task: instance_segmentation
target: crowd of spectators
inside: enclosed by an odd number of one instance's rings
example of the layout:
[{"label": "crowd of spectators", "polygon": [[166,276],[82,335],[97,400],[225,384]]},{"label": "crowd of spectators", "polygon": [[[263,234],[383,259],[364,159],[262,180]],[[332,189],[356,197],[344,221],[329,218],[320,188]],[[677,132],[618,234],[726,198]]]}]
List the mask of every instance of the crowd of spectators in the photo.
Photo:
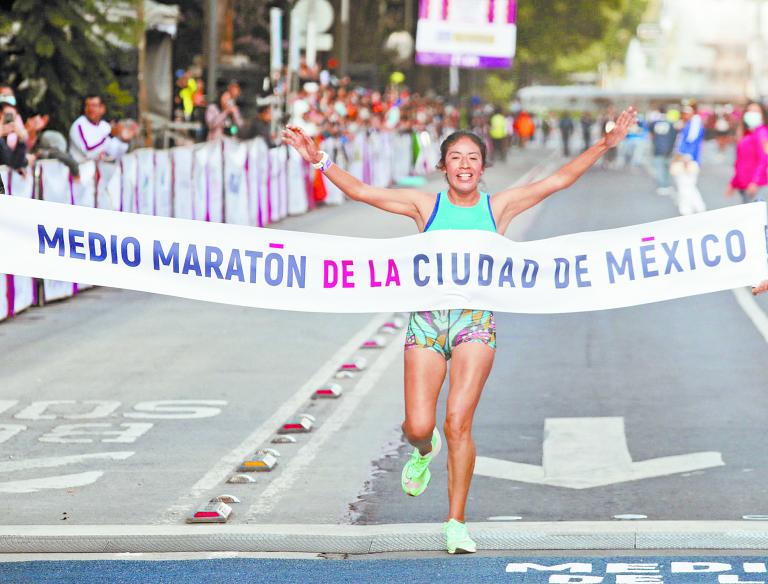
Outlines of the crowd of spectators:
[{"label": "crowd of spectators", "polygon": [[23,120],[13,89],[6,85],[0,85],[0,165],[7,166],[24,177],[36,159],[56,159],[67,165],[74,180],[79,180],[79,164],[88,160],[115,160],[128,151],[130,143],[137,134],[138,126],[134,123],[108,123],[104,118],[106,110],[100,95],[87,95],[83,101],[83,114],[74,121],[69,132],[69,143],[62,133],[48,128],[49,115],[34,113]]}]

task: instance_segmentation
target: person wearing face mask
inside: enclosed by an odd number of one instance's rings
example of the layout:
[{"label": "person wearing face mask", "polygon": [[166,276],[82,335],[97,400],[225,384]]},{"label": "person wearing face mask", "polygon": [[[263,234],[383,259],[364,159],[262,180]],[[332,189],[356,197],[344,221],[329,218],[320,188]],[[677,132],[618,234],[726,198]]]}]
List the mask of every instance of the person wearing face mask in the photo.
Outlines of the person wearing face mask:
[{"label": "person wearing face mask", "polygon": [[768,128],[765,124],[766,117],[764,108],[760,103],[752,102],[747,105],[742,118],[742,135],[737,145],[733,176],[726,192],[726,196],[732,196],[737,190],[740,194],[744,203],[763,199],[761,192],[768,182]]}]

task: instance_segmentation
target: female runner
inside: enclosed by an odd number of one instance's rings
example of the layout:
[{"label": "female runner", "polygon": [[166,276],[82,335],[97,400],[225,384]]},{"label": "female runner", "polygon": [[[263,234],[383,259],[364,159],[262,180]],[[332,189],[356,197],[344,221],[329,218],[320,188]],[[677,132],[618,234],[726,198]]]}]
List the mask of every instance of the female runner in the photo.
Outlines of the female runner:
[{"label": "female runner", "polygon": [[[444,429],[448,447],[448,486],[449,508],[444,529],[448,553],[471,553],[477,550],[464,522],[465,507],[474,467],[476,453],[471,431],[474,413],[494,359],[496,334],[493,312],[481,310],[456,309],[416,312],[411,315],[407,331],[404,357],[405,383],[405,418],[401,428],[414,450],[402,471],[401,484],[406,495],[417,496],[424,492],[431,478],[429,464],[441,448],[441,438],[436,426],[436,403],[447,372],[447,360],[452,361]],[[635,123],[636,111],[631,107],[620,115],[614,128],[588,149],[547,178],[524,186],[508,188],[491,197],[478,189],[486,164],[486,146],[478,136],[470,132],[458,131],[447,137],[441,145],[441,156],[438,167],[446,177],[448,188],[437,195],[413,189],[378,188],[364,183],[334,164],[298,126],[288,126],[283,132],[283,139],[349,197],[386,211],[411,217],[421,232],[442,229],[466,229],[485,230],[504,234],[513,218],[552,194],[570,186],[606,152],[620,143]]]}]

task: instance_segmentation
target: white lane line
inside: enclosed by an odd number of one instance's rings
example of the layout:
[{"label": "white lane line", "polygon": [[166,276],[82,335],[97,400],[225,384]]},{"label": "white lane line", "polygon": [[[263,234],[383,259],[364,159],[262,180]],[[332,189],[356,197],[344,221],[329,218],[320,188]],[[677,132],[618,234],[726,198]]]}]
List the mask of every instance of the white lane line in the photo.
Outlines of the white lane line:
[{"label": "white lane line", "polygon": [[39,468],[48,468],[73,464],[94,460],[124,460],[132,456],[135,452],[127,451],[118,451],[114,452],[107,452],[76,455],[15,460],[0,462],[0,472],[7,472],[20,471]]},{"label": "white lane line", "polygon": [[274,509],[280,498],[291,490],[299,480],[305,477],[305,472],[311,472],[310,466],[326,443],[348,420],[396,357],[402,354],[402,340],[398,334],[390,343],[371,368],[350,392],[346,393],[342,402],[332,415],[326,420],[315,434],[296,454],[284,468],[280,475],[272,481],[248,511],[246,522],[267,514]]},{"label": "white lane line", "polygon": [[104,473],[104,471],[88,471],[88,472],[31,479],[6,482],[0,482],[0,493],[32,493],[46,489],[60,489],[76,487],[88,485],[97,481]]},{"label": "white lane line", "polygon": [[273,433],[311,397],[313,391],[322,384],[328,381],[337,370],[341,363],[354,352],[391,317],[391,313],[377,314],[313,374],[304,385],[300,388],[238,446],[219,460],[188,492],[182,496],[163,514],[160,523],[170,523],[178,521],[179,517],[185,515],[198,503],[201,496],[221,483],[232,473],[235,467],[258,447],[268,440]]},{"label": "white lane line", "polygon": [[768,342],[768,315],[763,311],[755,300],[750,291],[745,288],[737,288],[732,291],[739,305],[750,319],[766,342]]}]

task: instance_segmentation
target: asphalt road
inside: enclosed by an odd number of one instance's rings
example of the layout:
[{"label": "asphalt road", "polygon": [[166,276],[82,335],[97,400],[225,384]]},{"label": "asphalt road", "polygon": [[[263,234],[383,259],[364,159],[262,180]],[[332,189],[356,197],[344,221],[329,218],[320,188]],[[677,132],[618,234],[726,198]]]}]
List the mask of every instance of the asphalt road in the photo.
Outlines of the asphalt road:
[{"label": "asphalt road", "polygon": [[[399,432],[402,413],[402,331],[393,333],[385,349],[362,350],[360,344],[396,315],[334,315],[263,311],[101,288],[0,324],[0,489],[7,507],[3,523],[14,525],[109,524],[177,524],[209,497],[227,492],[241,498],[229,523],[398,523],[442,521],[446,508],[445,458],[436,461],[433,483],[423,497],[409,499],[400,492],[399,474],[408,451]],[[497,314],[499,345],[495,366],[477,413],[475,435],[486,473],[475,476],[468,512],[469,521],[521,518],[526,521],[609,520],[616,514],[644,514],[650,519],[740,519],[745,514],[766,514],[767,455],[763,443],[768,369],[765,365],[766,343],[731,291],[634,308],[570,315],[544,316]],[[609,170],[597,168],[572,187],[514,222],[509,237],[530,239],[645,222],[677,215],[671,199],[654,195],[653,182],[642,169]],[[409,220],[352,203],[280,222],[275,228],[370,237],[395,237],[416,232]],[[546,453],[550,460],[568,460],[566,443],[579,446],[569,462],[578,472],[609,483],[585,488],[536,484],[497,476],[505,461],[540,466]],[[529,150],[487,171],[486,189],[495,193],[535,167],[546,172],[558,161],[547,152]],[[254,484],[225,483],[246,456],[263,447],[276,448],[281,455],[273,473],[254,473]],[[279,424],[305,411],[316,417],[316,428],[292,444],[270,444]],[[710,208],[730,204],[721,197],[729,168],[714,163],[702,174],[701,187]],[[350,379],[334,379],[341,362],[364,354],[370,365]],[[346,393],[339,400],[307,400],[312,390],[329,381],[340,383]],[[629,477],[626,456],[635,462],[650,461],[652,478]],[[655,458],[678,457],[659,470]],[[426,188],[441,188],[436,178]],[[765,298],[757,306],[768,313]]]}]

